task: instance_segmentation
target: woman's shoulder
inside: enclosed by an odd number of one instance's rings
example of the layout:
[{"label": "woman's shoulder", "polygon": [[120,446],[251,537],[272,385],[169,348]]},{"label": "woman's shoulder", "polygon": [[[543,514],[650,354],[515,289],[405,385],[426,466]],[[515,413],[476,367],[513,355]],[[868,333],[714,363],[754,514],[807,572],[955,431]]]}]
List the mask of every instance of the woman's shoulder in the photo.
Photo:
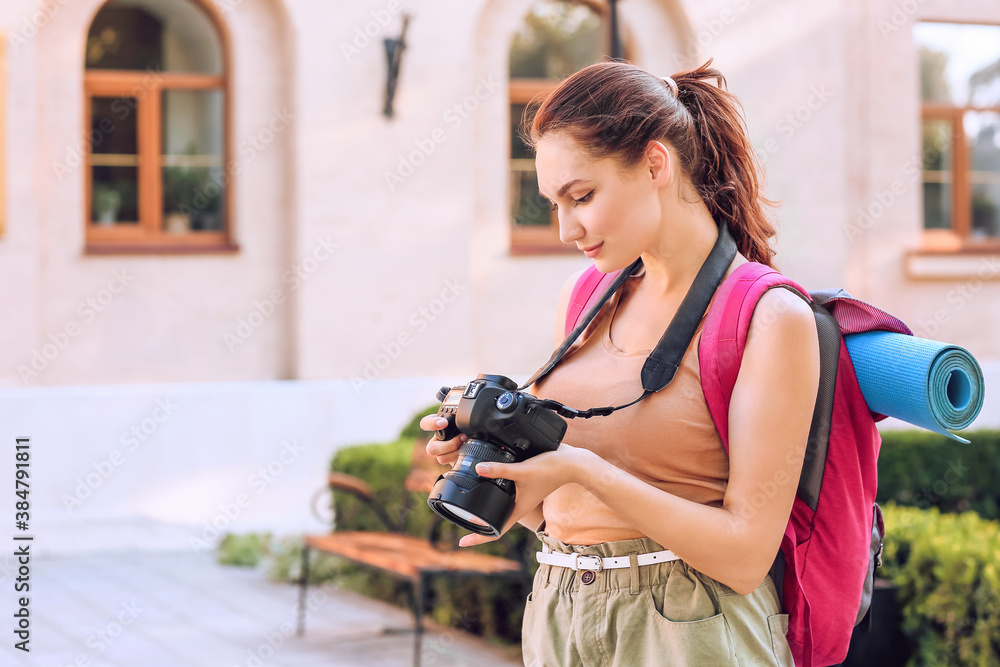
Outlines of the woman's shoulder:
[{"label": "woman's shoulder", "polygon": [[761,314],[764,320],[772,320],[786,323],[793,322],[804,323],[814,326],[814,318],[811,307],[805,300],[790,289],[776,287],[769,289],[760,297],[751,322],[751,329],[754,321]]},{"label": "woman's shoulder", "polygon": [[557,305],[556,330],[556,345],[563,340],[565,324],[569,301],[571,297],[574,288],[581,278],[591,267],[587,266],[569,276],[564,283],[559,293]]},{"label": "woman's shoulder", "polygon": [[591,270],[593,265],[589,265],[571,274],[568,278],[567,278],[562,287],[560,293],[560,300],[564,297],[567,302],[570,295],[575,286],[583,276],[586,273]]},{"label": "woman's shoulder", "polygon": [[814,347],[818,352],[818,337],[814,315],[811,307],[803,298],[788,289],[780,288],[773,288],[766,291],[760,298],[752,315],[747,336],[747,354],[752,354],[756,351],[766,354],[809,354]]},{"label": "woman's shoulder", "polygon": [[576,285],[587,271],[592,269],[590,265],[575,272],[567,278],[560,290],[558,300],[558,310],[562,319],[564,319],[568,304]]}]

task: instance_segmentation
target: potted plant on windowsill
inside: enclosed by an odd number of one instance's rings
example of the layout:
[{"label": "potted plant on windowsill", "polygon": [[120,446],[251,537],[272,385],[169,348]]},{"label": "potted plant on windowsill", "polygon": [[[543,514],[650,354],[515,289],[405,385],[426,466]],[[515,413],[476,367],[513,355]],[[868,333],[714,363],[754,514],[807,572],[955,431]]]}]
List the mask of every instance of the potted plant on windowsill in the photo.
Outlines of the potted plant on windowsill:
[{"label": "potted plant on windowsill", "polygon": [[95,183],[93,187],[93,207],[96,214],[96,220],[97,224],[106,226],[114,224],[116,222],[122,201],[121,195],[116,188],[104,183]]},{"label": "potted plant on windowsill", "polygon": [[202,191],[205,180],[201,170],[184,167],[167,167],[164,174],[164,194],[165,216],[164,227],[166,232],[175,234],[189,232],[192,228],[192,220],[200,209],[198,202],[204,199]]}]

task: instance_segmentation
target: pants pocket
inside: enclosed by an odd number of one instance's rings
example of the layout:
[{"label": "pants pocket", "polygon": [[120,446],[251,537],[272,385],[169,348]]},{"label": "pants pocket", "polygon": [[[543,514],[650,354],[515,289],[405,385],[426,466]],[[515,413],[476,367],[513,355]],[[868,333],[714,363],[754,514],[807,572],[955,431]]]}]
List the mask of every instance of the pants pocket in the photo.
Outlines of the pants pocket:
[{"label": "pants pocket", "polygon": [[526,597],[525,605],[522,622],[522,635],[526,636],[530,630],[536,606],[535,601],[535,592],[533,589]]},{"label": "pants pocket", "polygon": [[535,653],[534,644],[534,621],[536,605],[534,599],[535,593],[533,589],[527,596],[522,621],[522,656],[525,665],[532,666],[540,664]]},{"label": "pants pocket", "polygon": [[664,616],[657,608],[651,590],[647,588],[648,613],[652,618],[652,633],[655,638],[656,649],[665,664],[678,665],[710,665],[724,667],[735,667],[739,664],[736,658],[734,644],[729,627],[724,615],[719,613],[697,620],[674,621]]},{"label": "pants pocket", "polygon": [[794,662],[787,639],[787,634],[789,623],[789,618],[788,614],[777,614],[768,617],[767,622],[771,639],[772,649],[776,663],[780,667],[793,666]]}]

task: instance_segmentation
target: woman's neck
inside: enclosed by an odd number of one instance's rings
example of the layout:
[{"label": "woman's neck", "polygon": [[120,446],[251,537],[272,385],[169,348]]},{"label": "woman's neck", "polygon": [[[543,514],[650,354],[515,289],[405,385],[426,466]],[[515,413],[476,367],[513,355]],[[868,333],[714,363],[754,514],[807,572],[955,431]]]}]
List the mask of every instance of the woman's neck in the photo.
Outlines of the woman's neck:
[{"label": "woman's neck", "polygon": [[661,232],[657,241],[641,255],[646,270],[644,280],[645,288],[664,296],[685,293],[693,282],[695,277],[714,246],[718,236],[718,227],[705,205],[700,201],[696,204],[684,204],[668,214],[661,225]]}]

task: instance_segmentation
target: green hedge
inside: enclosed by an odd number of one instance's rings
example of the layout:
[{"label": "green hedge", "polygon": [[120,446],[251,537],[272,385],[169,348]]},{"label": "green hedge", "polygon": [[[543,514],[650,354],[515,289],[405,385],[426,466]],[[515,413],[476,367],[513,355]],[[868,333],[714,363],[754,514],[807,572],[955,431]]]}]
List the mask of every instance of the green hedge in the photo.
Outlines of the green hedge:
[{"label": "green hedge", "polygon": [[889,431],[882,434],[883,440],[879,458],[879,475],[878,500],[880,504],[892,501],[898,504],[923,508],[936,507],[946,512],[961,512],[972,510],[987,519],[1000,519],[1000,441],[1000,431],[983,430],[963,434],[972,444],[966,445],[928,431]]},{"label": "green hedge", "polygon": [[407,425],[401,431],[400,437],[405,438],[410,438],[419,439],[427,436],[428,432],[422,430],[419,426],[419,422],[424,416],[436,413],[440,406],[440,403],[435,403],[415,413]]},{"label": "green hedge", "polygon": [[[435,621],[481,635],[485,638],[519,642],[525,591],[508,579],[453,578],[436,576],[431,584],[429,614]],[[393,519],[401,521],[407,534],[426,537],[436,517],[427,505],[427,495],[405,489],[405,479],[410,468],[413,447],[419,441],[411,437],[402,437],[393,443],[364,445],[342,449],[333,458],[330,469],[357,476],[370,484],[378,501]],[[343,587],[408,607],[408,585],[371,569],[345,563],[338,567]],[[382,524],[367,505],[345,491],[333,494],[337,530],[383,530]],[[478,551],[499,556],[520,558],[535,546],[536,538],[530,531],[518,526],[498,541],[473,548]],[[446,522],[440,526],[439,540],[451,547],[466,532]],[[403,433],[417,433],[410,424]],[[428,412],[421,412],[414,421]]]},{"label": "green hedge", "polygon": [[878,575],[889,579],[898,586],[897,596],[903,615],[903,630],[912,640],[915,650],[908,667],[997,665],[1000,657],[1000,522],[984,520],[972,512],[957,514],[942,514],[935,507],[927,510],[890,504],[884,508],[887,532],[883,566]]},{"label": "green hedge", "polygon": [[236,534],[227,533],[216,547],[216,559],[219,564],[243,567],[256,567],[269,552],[269,548],[273,539],[271,533],[258,533]]},{"label": "green hedge", "polygon": [[[223,565],[246,567],[257,567],[263,563],[270,579],[276,582],[299,584],[301,578],[301,557],[303,542],[302,535],[274,536],[270,533],[249,533],[237,534],[227,533],[217,546],[215,552],[217,562]],[[342,563],[327,554],[316,552],[310,557],[309,581],[312,585],[333,581],[339,586],[343,577],[348,576],[348,572],[343,571]]]}]

